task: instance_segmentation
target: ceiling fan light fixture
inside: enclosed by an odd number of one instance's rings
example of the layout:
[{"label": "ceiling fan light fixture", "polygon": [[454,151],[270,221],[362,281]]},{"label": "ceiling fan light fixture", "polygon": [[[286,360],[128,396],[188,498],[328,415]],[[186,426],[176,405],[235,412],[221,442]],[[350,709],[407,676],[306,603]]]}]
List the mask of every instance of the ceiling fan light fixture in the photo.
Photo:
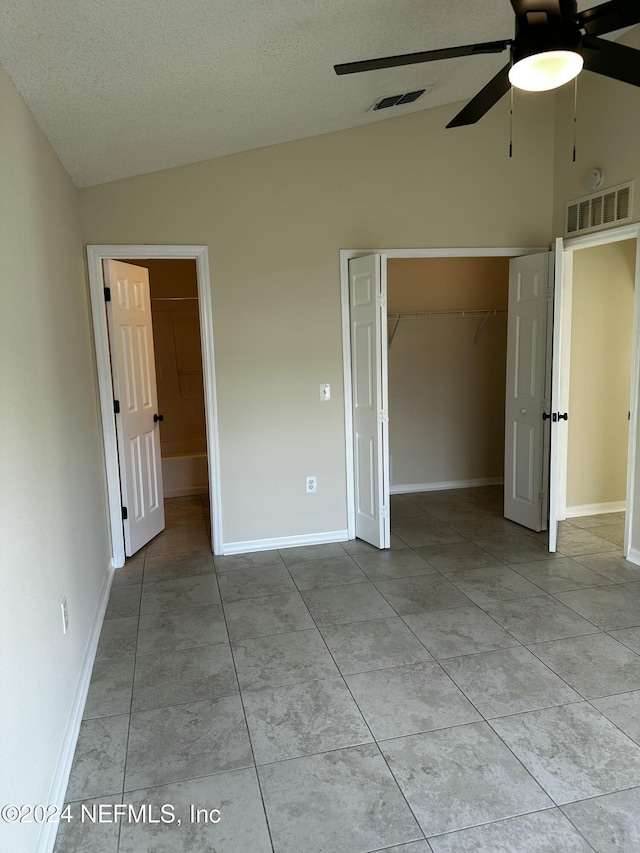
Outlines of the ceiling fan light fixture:
[{"label": "ceiling fan light fixture", "polygon": [[509,80],[514,87],[528,91],[547,91],[557,88],[574,79],[582,70],[584,63],[582,55],[578,51],[562,49],[563,50],[550,50],[525,56],[514,63],[509,71]]},{"label": "ceiling fan light fixture", "polygon": [[623,28],[640,25],[640,0],[602,0],[591,8],[578,10],[578,0],[509,0],[516,20],[514,39],[468,44],[335,65],[335,70],[338,75],[401,67],[415,64],[482,55],[497,54],[509,49],[510,59],[494,76],[447,124],[447,129],[475,124],[496,104],[515,87],[531,91],[553,90],[577,78],[583,67],[591,72],[640,88],[640,50],[601,37]]}]

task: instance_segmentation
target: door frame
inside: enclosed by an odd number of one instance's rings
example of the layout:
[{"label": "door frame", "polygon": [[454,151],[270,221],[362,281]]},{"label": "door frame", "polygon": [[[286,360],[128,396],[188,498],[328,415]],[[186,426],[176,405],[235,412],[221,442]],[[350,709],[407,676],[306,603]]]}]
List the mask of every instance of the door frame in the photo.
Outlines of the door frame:
[{"label": "door frame", "polygon": [[343,368],[345,425],[346,492],[347,502],[347,526],[349,539],[355,539],[355,481],[353,443],[353,391],[351,379],[351,343],[349,309],[349,260],[363,255],[378,254],[382,256],[384,263],[386,259],[407,258],[484,257],[512,257],[549,251],[549,246],[544,247],[454,248],[390,249],[384,248],[370,249],[340,249],[341,311],[342,317]]},{"label": "door frame", "polygon": [[[624,550],[626,559],[640,566],[640,525],[633,524],[636,505],[640,506],[636,493],[640,487],[638,448],[640,441],[638,412],[640,375],[640,223],[635,223],[568,239],[564,242],[563,259],[563,289],[562,296],[559,399],[561,411],[569,411],[571,326],[574,252],[580,250],[628,240],[636,239],[635,291],[633,321],[629,435]],[[566,520],[566,494],[568,463],[568,431],[564,430],[559,438],[558,459],[558,521]],[[638,529],[634,537],[634,529],[637,525]]]},{"label": "door frame", "polygon": [[103,442],[112,567],[119,568],[124,565],[125,557],[120,478],[117,445],[116,426],[113,409],[113,391],[107,321],[105,306],[103,260],[195,259],[196,265],[203,371],[205,415],[208,463],[212,548],[214,554],[221,554],[223,545],[219,453],[219,440],[214,352],[213,318],[208,252],[207,246],[161,245],[88,245],[86,249],[92,318]]}]

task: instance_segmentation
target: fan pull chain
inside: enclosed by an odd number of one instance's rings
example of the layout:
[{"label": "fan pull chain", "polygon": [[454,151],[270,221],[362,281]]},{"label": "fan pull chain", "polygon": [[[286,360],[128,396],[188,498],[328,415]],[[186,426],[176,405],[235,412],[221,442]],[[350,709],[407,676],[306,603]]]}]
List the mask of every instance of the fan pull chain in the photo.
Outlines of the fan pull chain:
[{"label": "fan pull chain", "polygon": [[576,151],[577,129],[577,105],[578,83],[578,78],[577,75],[574,79],[574,103],[573,126],[573,162],[576,163]]},{"label": "fan pull chain", "polygon": [[513,101],[514,103],[513,85],[510,89],[510,105],[509,128],[509,158],[512,158],[513,154]]}]

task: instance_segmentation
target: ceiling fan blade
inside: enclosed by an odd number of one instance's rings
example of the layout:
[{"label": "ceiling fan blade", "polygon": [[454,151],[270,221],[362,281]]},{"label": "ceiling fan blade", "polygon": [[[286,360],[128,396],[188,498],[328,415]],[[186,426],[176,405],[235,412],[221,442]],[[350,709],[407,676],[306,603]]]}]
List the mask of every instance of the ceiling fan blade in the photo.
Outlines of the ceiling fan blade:
[{"label": "ceiling fan blade", "polygon": [[511,43],[511,39],[491,42],[475,44],[380,58],[340,64],[334,66],[336,74],[341,75],[401,66],[439,60],[480,54],[499,53],[504,51]]},{"label": "ceiling fan blade", "polygon": [[510,89],[510,83],[508,75],[512,63],[507,63],[483,89],[447,124],[447,128],[469,125],[475,123],[487,113]]},{"label": "ceiling fan blade", "polygon": [[577,20],[580,26],[584,28],[589,36],[597,36],[640,23],[640,4],[635,0],[612,0],[577,14]]},{"label": "ceiling fan blade", "polygon": [[584,36],[582,40],[583,53],[585,62],[584,66],[587,70],[625,82],[635,86],[640,86],[640,50],[616,43],[590,36]]}]

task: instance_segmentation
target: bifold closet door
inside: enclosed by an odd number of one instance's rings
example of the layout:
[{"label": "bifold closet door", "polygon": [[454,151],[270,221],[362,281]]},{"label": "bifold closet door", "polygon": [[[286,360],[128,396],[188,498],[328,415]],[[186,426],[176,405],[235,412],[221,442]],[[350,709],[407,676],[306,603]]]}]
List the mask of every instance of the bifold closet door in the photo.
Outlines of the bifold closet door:
[{"label": "bifold closet door", "polygon": [[380,255],[371,255],[351,260],[349,264],[349,291],[352,380],[355,500],[355,536],[381,549],[390,547],[387,352],[386,283],[386,259]]},{"label": "bifold closet door", "polygon": [[548,325],[551,309],[552,287],[550,283],[550,252],[514,257],[510,262],[505,427],[504,516],[536,532],[546,528],[548,500],[547,480],[549,420],[550,368],[547,346]]}]

